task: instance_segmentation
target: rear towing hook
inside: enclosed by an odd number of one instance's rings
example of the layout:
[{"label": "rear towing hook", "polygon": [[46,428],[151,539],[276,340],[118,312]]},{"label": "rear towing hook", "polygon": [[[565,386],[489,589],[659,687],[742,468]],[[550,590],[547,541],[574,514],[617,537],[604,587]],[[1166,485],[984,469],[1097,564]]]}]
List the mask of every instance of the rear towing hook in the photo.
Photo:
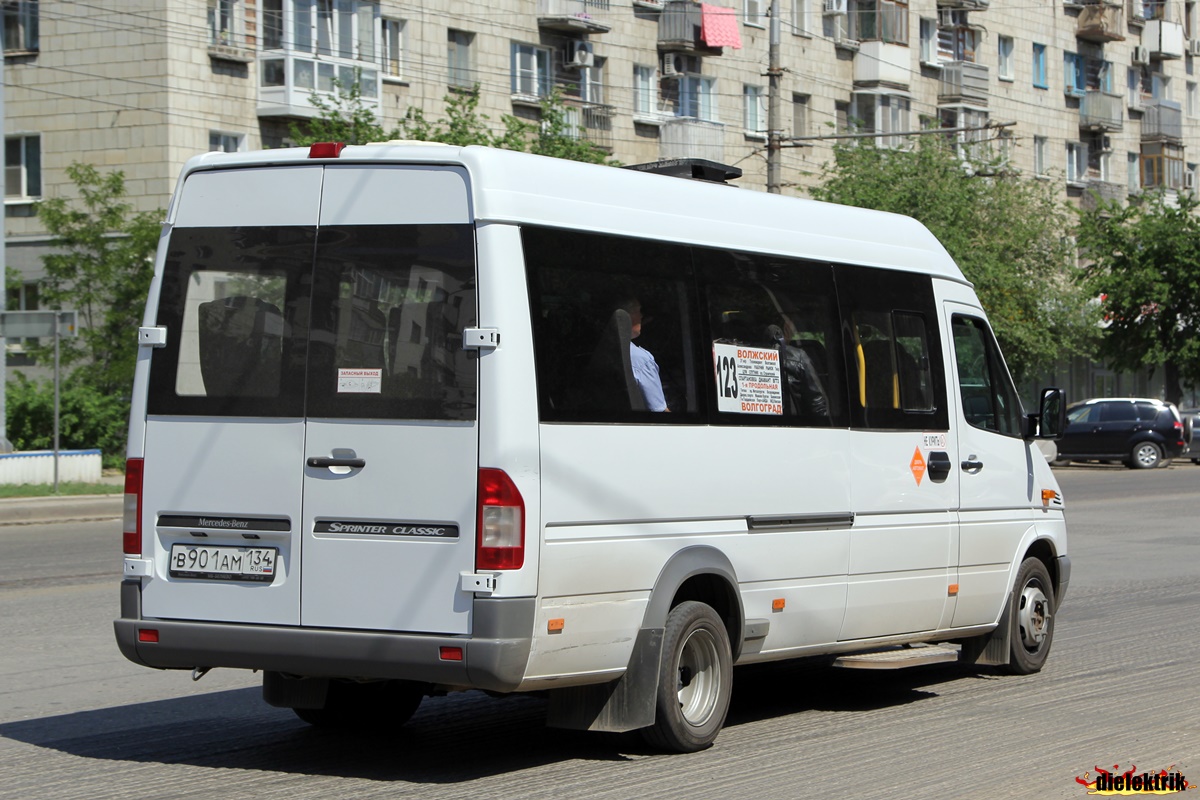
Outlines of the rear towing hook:
[{"label": "rear towing hook", "polygon": [[191,673],[191,677],[194,682],[198,681],[206,675],[212,668],[210,667],[195,667]]}]

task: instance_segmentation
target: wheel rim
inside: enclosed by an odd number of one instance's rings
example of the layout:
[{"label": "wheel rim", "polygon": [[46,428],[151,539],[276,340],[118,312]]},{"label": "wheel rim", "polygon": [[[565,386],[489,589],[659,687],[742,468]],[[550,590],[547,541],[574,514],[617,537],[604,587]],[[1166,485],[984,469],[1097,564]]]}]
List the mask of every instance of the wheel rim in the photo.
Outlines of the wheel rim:
[{"label": "wheel rim", "polygon": [[717,704],[720,694],[721,670],[716,639],[710,631],[700,628],[691,632],[683,644],[680,653],[677,686],[677,694],[682,716],[689,725],[700,726],[709,720]]},{"label": "wheel rim", "polygon": [[1023,645],[1029,650],[1035,651],[1042,645],[1048,635],[1052,619],[1049,601],[1039,584],[1029,583],[1022,591],[1018,616]]},{"label": "wheel rim", "polygon": [[1156,448],[1152,445],[1145,445],[1138,448],[1136,456],[1137,461],[1143,466],[1147,467],[1152,466],[1158,461],[1158,456]]}]

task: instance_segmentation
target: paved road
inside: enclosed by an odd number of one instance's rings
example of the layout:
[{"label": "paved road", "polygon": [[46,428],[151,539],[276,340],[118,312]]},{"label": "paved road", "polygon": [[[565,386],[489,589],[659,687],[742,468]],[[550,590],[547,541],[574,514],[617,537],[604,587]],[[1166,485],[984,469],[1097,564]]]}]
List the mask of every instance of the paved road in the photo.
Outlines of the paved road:
[{"label": "paved road", "polygon": [[1185,464],[1146,473],[1098,466],[1058,469],[1068,501],[1075,573],[1048,666],[1026,679],[940,666],[892,673],[842,671],[791,665],[739,669],[729,723],[712,750],[683,757],[649,753],[635,736],[552,731],[542,728],[543,705],[533,698],[492,699],[476,693],[427,700],[410,724],[389,737],[339,736],[312,730],[284,711],[262,705],[254,675],[220,670],[194,684],[185,673],[148,671],[123,661],[112,642],[111,620],[117,613],[119,523],[0,527],[0,798],[251,797],[260,798],[659,798],[1062,798],[1087,796],[1074,779],[1098,765],[1157,770],[1173,766],[1200,783],[1200,534],[1194,520],[1200,468]]}]

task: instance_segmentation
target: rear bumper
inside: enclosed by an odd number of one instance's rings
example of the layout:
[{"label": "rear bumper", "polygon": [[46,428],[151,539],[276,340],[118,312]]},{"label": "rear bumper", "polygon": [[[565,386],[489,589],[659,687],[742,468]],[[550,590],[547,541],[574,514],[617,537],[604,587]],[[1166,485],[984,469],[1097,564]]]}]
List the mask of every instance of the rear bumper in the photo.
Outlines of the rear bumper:
[{"label": "rear bumper", "polygon": [[[114,621],[117,642],[122,654],[135,663],[161,669],[226,668],[262,669],[303,676],[409,680],[453,687],[512,691],[522,682],[529,654],[535,607],[534,598],[475,599],[471,637],[167,620],[144,620],[129,607],[137,604],[138,582],[128,580],[122,584],[123,617]],[[442,646],[462,648],[462,661],[445,661],[439,656]],[[156,629],[159,641],[152,643],[139,641],[139,629]]]}]

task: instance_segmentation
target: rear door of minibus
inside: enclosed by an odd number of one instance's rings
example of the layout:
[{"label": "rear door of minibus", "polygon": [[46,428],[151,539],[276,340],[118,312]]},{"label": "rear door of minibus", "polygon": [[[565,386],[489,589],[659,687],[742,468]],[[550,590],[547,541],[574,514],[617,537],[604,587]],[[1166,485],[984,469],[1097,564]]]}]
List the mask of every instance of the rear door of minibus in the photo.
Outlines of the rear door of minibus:
[{"label": "rear door of minibus", "polygon": [[145,442],[144,525],[151,527],[154,564],[142,596],[145,617],[463,634],[470,631],[470,595],[458,591],[458,574],[472,569],[474,558],[474,495],[478,441],[475,423],[476,361],[461,348],[461,330],[475,323],[474,244],[464,172],[451,168],[311,163],[282,167],[217,170],[189,174],[181,193],[162,276],[156,324],[166,330],[166,345],[152,356]]}]

